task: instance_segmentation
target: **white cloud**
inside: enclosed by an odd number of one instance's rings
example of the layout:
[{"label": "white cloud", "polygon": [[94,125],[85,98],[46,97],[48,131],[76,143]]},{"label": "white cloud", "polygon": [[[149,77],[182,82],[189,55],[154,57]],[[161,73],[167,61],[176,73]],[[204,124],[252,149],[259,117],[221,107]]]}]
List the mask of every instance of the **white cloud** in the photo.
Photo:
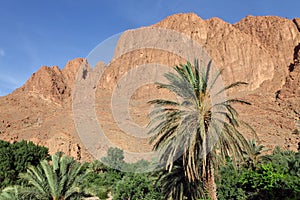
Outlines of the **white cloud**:
[{"label": "white cloud", "polygon": [[1,47],[0,49],[0,57],[1,57],[5,56],[5,52]]}]

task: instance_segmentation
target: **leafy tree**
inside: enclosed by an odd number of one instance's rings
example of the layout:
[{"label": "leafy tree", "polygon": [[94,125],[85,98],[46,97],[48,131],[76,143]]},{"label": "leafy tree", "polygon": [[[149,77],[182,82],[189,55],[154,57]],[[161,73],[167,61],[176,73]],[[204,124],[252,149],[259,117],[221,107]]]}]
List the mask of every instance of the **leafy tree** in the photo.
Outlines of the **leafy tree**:
[{"label": "leafy tree", "polygon": [[294,200],[299,199],[300,193],[300,162],[299,151],[297,152],[282,150],[278,147],[276,147],[271,155],[266,155],[267,159],[262,159],[255,168],[248,164],[241,165],[238,169],[234,168],[231,162],[228,161],[225,166],[220,167],[218,182],[218,195],[219,199],[235,199],[262,200],[266,199],[275,200]]},{"label": "leafy tree", "polygon": [[242,173],[239,181],[246,190],[250,195],[251,199],[264,199],[264,197],[270,199],[275,199],[273,198],[278,196],[277,195],[274,188],[278,188],[275,190],[279,190],[278,189],[282,183],[282,179],[284,178],[284,174],[275,170],[271,163],[270,164],[260,165],[258,166],[257,170],[251,171],[253,170],[247,170]]},{"label": "leafy tree", "polygon": [[246,84],[242,82],[237,82],[225,87],[217,92],[212,93],[215,84],[220,77],[220,72],[213,75],[210,74],[211,70],[211,61],[202,73],[197,61],[194,68],[189,62],[187,64],[173,67],[177,73],[169,73],[165,74],[169,84],[158,83],[158,88],[164,88],[169,90],[175,94],[180,98],[178,102],[170,100],[157,99],[149,102],[156,107],[150,114],[151,121],[149,125],[150,129],[149,133],[153,134],[151,141],[154,145],[154,150],[159,150],[161,153],[161,160],[166,162],[166,167],[168,171],[172,171],[176,157],[181,154],[185,174],[190,182],[198,181],[202,179],[211,199],[213,200],[217,199],[215,179],[215,170],[220,162],[225,160],[225,157],[231,155],[234,161],[242,159],[245,151],[249,152],[249,145],[243,136],[238,130],[239,127],[246,124],[238,119],[238,112],[233,108],[232,104],[236,103],[243,104],[250,104],[240,99],[230,99],[223,101],[213,101],[218,95],[222,95],[227,90],[236,86]]},{"label": "leafy tree", "polygon": [[17,142],[12,145],[12,148],[15,159],[15,169],[20,172],[21,172],[25,171],[28,166],[31,165],[35,166],[39,164],[41,160],[48,157],[48,149],[45,147],[39,146],[30,141],[28,142],[24,140],[20,141],[22,142]]},{"label": "leafy tree", "polygon": [[[253,199],[257,199],[258,198],[263,199],[267,197],[270,199],[298,199],[300,195],[300,157],[299,150],[297,152],[286,150],[281,150],[280,147],[276,147],[271,155],[268,156],[270,160],[263,163],[254,173],[254,178],[257,174],[262,177],[251,187],[255,188],[255,191]],[[280,178],[277,179],[275,178],[280,175]]]},{"label": "leafy tree", "polygon": [[139,173],[135,174],[132,172],[139,172],[145,169],[150,163],[144,160],[137,161],[136,163],[125,163],[123,159],[123,151],[116,149],[112,149],[109,151],[114,150],[114,153],[109,153],[106,159],[111,161],[113,156],[116,151],[117,153],[117,157],[122,159],[115,159],[122,162],[114,162],[118,164],[123,163],[119,166],[125,171],[121,171],[110,167],[111,166],[106,167],[99,161],[95,161],[89,165],[89,169],[90,173],[85,177],[84,182],[85,187],[92,193],[97,196],[101,199],[107,199],[110,193],[114,194],[113,195],[114,199],[151,199],[157,199],[159,200],[161,196],[157,188],[154,184],[154,177],[152,177],[150,173]]},{"label": "leafy tree", "polygon": [[[101,199],[107,199],[108,197],[109,192],[114,188],[112,188],[114,185],[114,181],[110,180],[111,181],[107,181],[106,177],[110,178],[110,177],[107,173],[107,172],[100,173],[100,174],[92,172],[90,173],[88,173],[84,180],[83,184],[85,188],[86,192],[87,191],[94,196],[96,196]],[[111,182],[111,184],[108,184],[108,182]]]},{"label": "leafy tree", "polygon": [[240,181],[240,173],[243,168],[236,168],[230,159],[228,158],[225,166],[220,166],[219,172],[219,176],[217,179],[217,185],[218,199],[221,200],[229,200],[227,199],[236,200],[245,200],[247,197],[246,192],[241,185],[239,181]]},{"label": "leafy tree", "polygon": [[[111,166],[107,166],[100,161],[98,160],[97,160],[89,164],[88,169],[86,169],[90,172],[85,176],[83,184],[88,191],[92,194],[100,198],[101,199],[106,199],[108,198],[108,194],[112,192],[112,190],[114,190],[116,183],[122,179],[124,175],[124,173],[116,169],[112,168],[109,167]],[[110,160],[114,160],[112,158],[107,156],[108,157],[106,157],[102,159],[107,159],[106,161]],[[126,165],[124,161],[122,161],[122,165]],[[119,151],[117,151],[121,153],[123,152]],[[109,155],[112,156],[112,154]]]},{"label": "leafy tree", "polygon": [[138,160],[137,162],[133,163],[125,163],[123,169],[125,170],[123,171],[130,172],[140,173],[143,172],[148,171],[154,168],[153,165],[152,167],[153,162],[151,162],[141,159],[143,160]]},{"label": "leafy tree", "polygon": [[126,173],[126,174],[120,181],[116,183],[115,188],[113,192],[113,199],[116,200],[161,200],[163,199],[161,194],[160,194],[159,190],[154,184],[153,178],[148,174],[132,173]]},{"label": "leafy tree", "polygon": [[[0,140],[0,180],[1,188],[3,188],[8,185],[13,183],[16,179],[16,173],[14,169],[14,161],[13,155],[11,149],[10,143]],[[12,156],[12,160],[11,158]]]},{"label": "leafy tree", "polygon": [[36,165],[43,159],[48,158],[48,148],[36,145],[32,142],[23,141],[19,142],[16,142],[12,144],[8,142],[0,140],[0,188],[2,188],[19,183],[19,179],[18,177],[20,172],[25,172],[27,167],[31,165]]},{"label": "leafy tree", "polygon": [[110,147],[108,150],[107,155],[107,157],[103,157],[101,160],[102,162],[110,168],[116,169],[117,170],[121,170],[124,166],[124,153],[122,149]]},{"label": "leafy tree", "polygon": [[63,156],[60,152],[51,156],[51,162],[44,160],[36,167],[32,166],[27,169],[27,173],[21,174],[21,178],[28,183],[29,188],[24,188],[20,192],[26,197],[30,196],[33,199],[65,200],[76,199],[80,199],[85,196],[88,196],[84,192],[82,186],[82,181],[86,173],[83,164],[76,162],[72,157]]}]

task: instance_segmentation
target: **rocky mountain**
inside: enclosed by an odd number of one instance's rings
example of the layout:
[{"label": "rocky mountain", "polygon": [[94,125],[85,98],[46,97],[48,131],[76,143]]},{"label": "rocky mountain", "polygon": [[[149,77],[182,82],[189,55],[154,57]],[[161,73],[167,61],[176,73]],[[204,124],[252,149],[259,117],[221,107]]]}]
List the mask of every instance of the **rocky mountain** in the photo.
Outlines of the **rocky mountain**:
[{"label": "rocky mountain", "polygon": [[[218,67],[224,69],[223,78],[227,84],[238,81],[249,82],[248,86],[231,91],[230,95],[241,97],[252,103],[251,106],[237,107],[242,118],[254,128],[260,141],[269,148],[279,145],[288,149],[296,149],[300,136],[300,18],[293,20],[272,16],[259,17],[249,16],[234,25],[217,18],[204,20],[194,14],[175,14],[152,26],[170,29],[180,32],[191,38],[203,46]],[[78,74],[85,77],[91,69],[85,59],[78,58],[68,62],[64,69],[57,67],[41,67],[24,85],[5,97],[0,97],[0,138],[9,141],[14,141],[25,139],[49,147],[51,152],[62,151],[81,160],[88,160],[93,159],[78,136],[73,119],[72,104],[72,94],[77,73],[83,63],[86,67],[86,71]],[[90,89],[95,91],[95,107],[99,124],[105,132],[108,139],[113,143],[129,152],[151,151],[146,138],[137,138],[122,131],[116,122],[112,113],[111,104],[111,97],[116,85],[128,71],[139,65],[150,63],[158,63],[171,66],[184,62],[182,58],[169,52],[156,49],[138,49],[115,58],[107,68],[99,81]],[[157,91],[153,85],[144,85],[136,90],[130,99],[129,106],[131,117],[136,123],[142,126],[147,124],[147,114],[150,109],[146,102],[151,98],[167,96],[165,92]],[[119,44],[134,39],[128,30],[121,36]],[[244,132],[247,137],[253,137],[250,133]],[[151,37],[151,35],[142,35],[139,37]]]}]

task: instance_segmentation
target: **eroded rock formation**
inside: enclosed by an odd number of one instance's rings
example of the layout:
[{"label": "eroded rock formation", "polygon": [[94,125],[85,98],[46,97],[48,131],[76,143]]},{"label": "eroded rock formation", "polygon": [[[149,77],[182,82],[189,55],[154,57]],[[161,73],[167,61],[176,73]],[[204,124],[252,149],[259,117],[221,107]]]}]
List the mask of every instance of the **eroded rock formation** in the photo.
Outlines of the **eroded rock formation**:
[{"label": "eroded rock formation", "polygon": [[[243,119],[248,122],[254,127],[260,140],[270,148],[279,145],[285,148],[296,149],[300,136],[294,131],[300,128],[300,67],[299,63],[300,35],[300,19],[291,20],[278,17],[259,17],[249,16],[234,24],[227,23],[217,18],[204,20],[194,14],[177,14],[167,18],[152,26],[174,30],[185,34],[203,46],[218,67],[224,69],[223,78],[227,84],[238,81],[249,82],[248,86],[232,91],[231,95],[235,95],[250,101],[253,105],[246,107],[237,107]],[[78,159],[87,160],[92,158],[81,141],[77,134],[73,119],[72,108],[72,92],[79,67],[82,63],[87,64],[84,59],[79,58],[68,62],[64,69],[56,67],[43,67],[38,71],[20,88],[5,97],[0,97],[0,138],[10,141],[26,139],[50,148],[51,153],[62,151]],[[98,119],[101,126],[105,131],[109,140],[128,151],[139,152],[146,149],[150,151],[147,139],[140,139],[131,136],[121,131],[115,121],[110,108],[112,92],[116,84],[126,72],[136,66],[155,62],[170,66],[182,63],[183,59],[169,52],[155,49],[139,49],[115,59],[103,74],[98,84],[94,84],[93,88],[96,92],[96,100],[95,104]],[[138,89],[132,97],[129,108],[133,118],[138,124],[145,125],[147,121],[147,113],[149,109],[147,99],[155,97],[163,97],[165,92],[152,92],[156,90],[153,86],[147,85]],[[91,68],[87,68],[82,78],[90,76]],[[125,33],[121,39],[126,40],[129,36]],[[247,137],[252,137],[247,132]]]}]

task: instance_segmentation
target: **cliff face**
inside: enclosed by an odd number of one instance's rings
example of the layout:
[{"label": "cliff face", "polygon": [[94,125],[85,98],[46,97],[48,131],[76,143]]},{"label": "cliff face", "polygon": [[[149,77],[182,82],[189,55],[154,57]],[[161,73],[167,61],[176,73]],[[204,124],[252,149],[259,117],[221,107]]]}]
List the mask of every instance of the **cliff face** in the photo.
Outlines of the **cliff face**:
[{"label": "cliff face", "polygon": [[[296,25],[293,21],[278,17],[255,17],[249,16],[234,25],[229,24],[217,18],[213,18],[208,20],[202,20],[197,15],[191,14],[181,14],[179,15],[171,16],[154,26],[157,26],[175,30],[186,34],[203,45],[218,66],[225,69],[224,76],[227,82],[241,81],[245,81],[250,84],[248,89],[253,90],[264,86],[270,92],[276,92],[285,82],[285,78],[288,74],[288,67],[293,61],[294,48],[298,45],[300,39],[300,35]],[[262,84],[270,81],[273,83],[267,84]]]},{"label": "cliff face", "polygon": [[[203,46],[218,67],[224,69],[223,78],[227,84],[238,81],[249,82],[248,86],[232,92],[232,95],[239,96],[251,102],[253,106],[237,107],[243,119],[251,124],[256,130],[260,140],[266,145],[271,148],[277,145],[287,148],[296,149],[300,136],[296,134],[294,130],[300,130],[300,50],[300,19],[290,20],[278,17],[257,17],[249,16],[235,24],[229,24],[216,17],[205,21],[194,14],[177,14],[167,18],[152,26],[171,29],[185,34]],[[72,113],[72,89],[80,64],[84,63],[85,59],[75,59],[67,64],[63,70],[56,67],[43,67],[28,80],[25,85],[18,89],[8,96],[0,98],[0,138],[11,141],[25,139],[29,139],[35,142],[49,147],[52,153],[59,150],[83,160],[91,159],[76,133]],[[150,63],[159,63],[170,66],[181,63],[183,59],[171,53],[153,49],[139,49],[115,59],[107,69],[99,82],[96,93],[96,110],[99,123],[106,132],[109,139],[114,143],[130,151],[137,152],[150,148],[146,139],[137,139],[121,131],[114,119],[110,108],[112,92],[116,84],[126,72],[135,66]],[[145,125],[147,121],[147,113],[149,109],[147,100],[156,97],[164,97],[165,92],[158,92],[153,86],[147,85],[136,90],[130,102],[130,110],[131,116],[138,124]],[[130,33],[125,33],[121,38],[120,43],[130,39]]]}]

